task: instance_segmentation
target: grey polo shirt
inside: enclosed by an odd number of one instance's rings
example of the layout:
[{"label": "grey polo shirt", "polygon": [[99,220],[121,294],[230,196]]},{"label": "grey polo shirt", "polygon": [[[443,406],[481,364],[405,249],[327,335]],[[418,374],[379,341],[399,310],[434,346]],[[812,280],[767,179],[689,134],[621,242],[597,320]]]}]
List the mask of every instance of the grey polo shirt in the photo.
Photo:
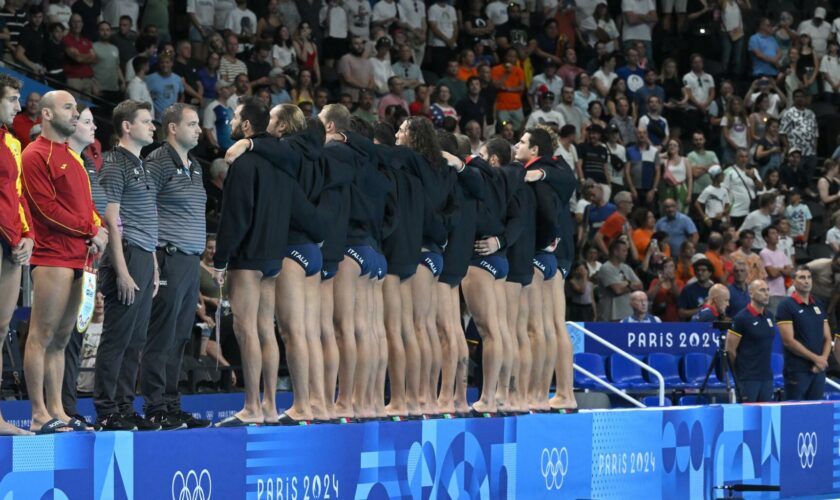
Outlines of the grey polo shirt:
[{"label": "grey polo shirt", "polygon": [[108,203],[120,203],[120,221],[123,241],[150,252],[155,250],[158,240],[158,215],[156,205],[156,189],[142,160],[124,148],[118,146],[103,155],[104,161],[100,173],[100,182],[105,191]]}]

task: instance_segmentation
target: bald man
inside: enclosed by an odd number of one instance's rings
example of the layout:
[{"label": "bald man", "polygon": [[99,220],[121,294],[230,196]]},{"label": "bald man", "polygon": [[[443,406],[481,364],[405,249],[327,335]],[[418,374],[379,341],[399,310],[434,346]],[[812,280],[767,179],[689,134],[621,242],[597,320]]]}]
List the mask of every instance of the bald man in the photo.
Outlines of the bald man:
[{"label": "bald man", "polygon": [[658,317],[648,312],[649,301],[646,292],[639,290],[631,293],[630,296],[630,305],[632,310],[632,314],[621,320],[621,323],[661,323],[661,319]]},{"label": "bald man", "polygon": [[691,318],[691,322],[710,322],[717,321],[724,317],[729,304],[730,297],[730,293],[727,287],[721,284],[715,284],[710,288],[708,297],[704,303],[697,312]]},{"label": "bald man", "polygon": [[733,318],[732,325],[726,337],[726,348],[734,369],[736,384],[741,402],[770,402],[773,396],[773,375],[770,362],[773,341],[776,335],[777,329],[775,318],[766,308],[769,303],[769,285],[763,280],[754,280],[749,287],[750,303]]},{"label": "bald man", "polygon": [[104,251],[108,242],[108,233],[94,207],[88,176],[81,157],[68,146],[69,137],[74,133],[79,115],[74,97],[66,91],[53,91],[44,95],[41,102],[42,133],[22,154],[22,179],[26,198],[32,215],[37,241],[31,258],[33,289],[32,316],[25,352],[24,369],[32,410],[31,431],[44,434],[86,429],[85,424],[65,414],[61,400],[61,387],[64,369],[64,350],[74,325],[80,307],[83,268],[92,262],[93,256]]}]

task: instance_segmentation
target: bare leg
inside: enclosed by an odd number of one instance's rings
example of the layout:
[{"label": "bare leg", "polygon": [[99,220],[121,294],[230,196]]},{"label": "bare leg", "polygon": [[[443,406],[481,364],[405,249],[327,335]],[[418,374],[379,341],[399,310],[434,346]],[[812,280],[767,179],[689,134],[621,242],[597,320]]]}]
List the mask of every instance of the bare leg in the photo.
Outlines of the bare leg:
[{"label": "bare leg", "polygon": [[528,404],[531,409],[542,409],[540,405],[540,394],[542,390],[543,370],[546,354],[546,344],[544,318],[541,309],[543,302],[543,276],[540,271],[535,270],[532,284],[526,288],[526,293],[530,306],[528,322],[528,334],[530,342],[532,357],[532,371],[531,369]]},{"label": "bare leg", "polygon": [[305,324],[309,358],[309,395],[311,403],[313,418],[322,420],[326,420],[330,418],[325,397],[324,362],[325,348],[321,341],[320,327],[320,289],[321,281],[320,273],[309,277],[305,278]]},{"label": "bare leg", "polygon": [[428,394],[424,397],[424,401],[427,405],[424,413],[438,414],[439,410],[437,404],[439,382],[441,373],[442,353],[440,336],[444,333],[438,331],[437,318],[438,286],[437,280],[434,280],[431,285],[429,297],[429,309],[426,315],[426,327],[430,345],[430,366],[428,382]]},{"label": "bare leg", "polygon": [[235,416],[244,422],[260,423],[264,421],[260,398],[260,378],[262,371],[262,356],[259,339],[258,315],[259,309],[261,272],[252,270],[229,270],[228,275],[230,302],[233,315],[233,328],[241,351],[243,380],[245,391],[245,405],[243,409]]},{"label": "bare leg", "polygon": [[501,346],[502,362],[500,370],[498,385],[496,391],[496,398],[498,409],[503,411],[508,410],[510,405],[508,400],[510,383],[512,376],[513,359],[515,354],[514,339],[508,322],[506,288],[504,280],[495,280],[493,284],[497,308],[496,312],[498,319],[499,329],[501,336]]},{"label": "bare leg", "polygon": [[520,356],[520,340],[517,329],[519,316],[519,308],[521,289],[521,284],[504,281],[505,300],[507,307],[507,321],[510,340],[510,358],[511,362],[509,383],[507,384],[508,396],[508,407],[515,410],[521,410],[521,395],[519,392],[519,378],[521,361]]},{"label": "bare leg", "polygon": [[556,384],[555,395],[550,402],[551,408],[562,408],[573,409],[578,407],[573,390],[573,352],[569,334],[565,320],[566,313],[565,282],[559,272],[552,281],[554,292],[554,313],[557,338],[557,356],[555,370]]},{"label": "bare leg", "polygon": [[339,392],[335,408],[338,417],[353,417],[354,390],[357,355],[355,325],[356,291],[356,282],[360,273],[360,268],[354,260],[345,257],[339,265],[338,271],[334,279],[334,319],[340,354],[339,363]]},{"label": "bare leg", "polygon": [[495,397],[502,360],[502,342],[497,312],[498,307],[494,287],[495,278],[487,272],[471,265],[462,284],[466,302],[483,342],[483,385],[480,399],[473,406],[476,411],[483,412],[495,412],[497,408]]},{"label": "bare leg", "polygon": [[[0,250],[0,353],[2,352],[11,321],[16,305],[19,294],[21,278],[21,266],[13,265]],[[0,415],[0,435],[26,435],[30,433],[7,422]],[[0,355],[0,374],[2,374],[2,366],[3,356]]]},{"label": "bare leg", "polygon": [[521,411],[529,411],[529,398],[530,378],[533,364],[532,353],[528,332],[529,306],[527,287],[519,292],[519,304],[516,331],[516,335],[518,343],[518,359],[519,365],[517,385],[517,391],[519,399],[518,408]]},{"label": "bare leg", "polygon": [[555,361],[557,357],[557,333],[554,321],[554,305],[555,303],[553,289],[551,281],[543,281],[543,316],[546,345],[545,357],[542,372],[542,378],[540,386],[540,391],[538,403],[542,409],[548,409],[549,405],[548,398],[555,365]]},{"label": "bare leg", "polygon": [[[289,258],[285,258],[280,273],[276,279],[275,292],[279,300],[274,301],[274,293],[271,298],[280,328],[280,334],[286,349],[286,357],[293,390],[293,404],[285,413],[290,417],[297,420],[313,418],[309,398],[309,354],[306,336],[305,297],[305,271],[297,262]],[[260,330],[261,344],[271,345],[274,338],[273,323],[269,331]],[[277,370],[272,374],[267,373],[264,366],[264,378],[265,392],[268,392],[269,378],[273,379],[272,384],[276,389]],[[276,405],[265,409],[269,414],[276,413]],[[277,348],[276,341],[272,343],[276,352]],[[279,361],[279,352],[276,357]]]},{"label": "bare leg", "polygon": [[465,413],[469,411],[469,405],[467,401],[467,391],[469,356],[469,351],[463,326],[463,320],[461,312],[460,287],[453,287],[450,292],[451,325],[454,329],[455,338],[457,349],[457,363],[455,373],[455,383],[454,406],[456,412]]},{"label": "bare leg", "polygon": [[436,314],[437,322],[436,327],[440,337],[442,363],[441,368],[440,389],[437,401],[438,412],[451,413],[455,412],[454,403],[455,379],[457,369],[459,350],[455,327],[452,323],[452,307],[451,300],[453,287],[445,283],[438,283],[436,287],[437,307]]},{"label": "bare leg", "polygon": [[401,288],[399,277],[394,275],[386,275],[384,280],[383,289],[385,329],[388,347],[388,377],[390,381],[390,400],[386,409],[387,415],[404,415],[406,411],[405,391],[406,365],[406,352],[403,344],[402,325],[402,304],[400,288]]},{"label": "bare leg", "polygon": [[370,319],[371,314],[372,284],[369,276],[356,277],[355,290],[354,323],[354,329],[356,352],[352,406],[353,414],[358,417],[369,418],[373,416],[372,409],[366,405],[366,397],[370,388],[371,375],[375,372],[373,366],[378,366],[378,361],[373,350],[374,338],[372,334]]},{"label": "bare leg", "polygon": [[419,415],[421,411],[419,404],[421,354],[418,339],[415,333],[413,319],[412,282],[416,277],[411,277],[400,284],[402,312],[402,339],[405,353],[406,399],[406,415]]},{"label": "bare leg", "polygon": [[50,367],[48,357],[48,351],[53,348],[54,340],[61,326],[64,315],[70,302],[73,289],[73,269],[39,266],[32,271],[33,287],[33,301],[30,327],[24,357],[24,367],[28,392],[32,408],[32,419],[30,430],[37,431],[52,418],[45,402],[45,385],[50,376]]},{"label": "bare leg", "polygon": [[373,309],[374,329],[376,333],[376,343],[378,347],[378,357],[379,365],[377,369],[374,383],[373,400],[376,417],[383,417],[387,414],[384,402],[385,384],[388,366],[388,343],[384,321],[384,301],[383,294],[384,280],[378,280],[374,283],[373,294]]},{"label": "bare leg", "polygon": [[427,326],[428,317],[431,307],[431,295],[434,278],[430,270],[425,265],[418,265],[417,272],[412,280],[413,321],[415,334],[420,350],[420,371],[419,390],[417,403],[421,413],[427,411],[430,397],[429,378],[432,362],[432,347],[430,341],[430,336]]},{"label": "bare leg", "polygon": [[[263,399],[261,404],[264,421],[269,422],[276,422],[278,418],[276,399],[277,385],[277,380],[279,369],[279,351],[274,320],[275,314],[276,278],[262,278],[259,283],[260,291],[257,319],[258,332],[261,353],[263,386]],[[311,415],[294,413],[287,410],[286,413],[293,418],[298,419],[311,418]],[[295,402],[299,399],[297,394],[294,394]]]},{"label": "bare leg", "polygon": [[334,308],[334,278],[320,283],[320,316],[321,340],[324,356],[324,401],[327,413],[330,419],[335,418],[335,400],[337,380],[339,368],[339,353],[335,335],[335,330],[333,318]]},{"label": "bare leg", "polygon": [[81,298],[83,280],[79,278],[73,282],[68,302],[58,329],[54,334],[53,339],[46,352],[45,378],[44,382],[47,408],[51,416],[65,422],[69,421],[70,417],[65,413],[61,399],[61,390],[64,374],[65,350],[70,338],[73,333],[82,297]]}]

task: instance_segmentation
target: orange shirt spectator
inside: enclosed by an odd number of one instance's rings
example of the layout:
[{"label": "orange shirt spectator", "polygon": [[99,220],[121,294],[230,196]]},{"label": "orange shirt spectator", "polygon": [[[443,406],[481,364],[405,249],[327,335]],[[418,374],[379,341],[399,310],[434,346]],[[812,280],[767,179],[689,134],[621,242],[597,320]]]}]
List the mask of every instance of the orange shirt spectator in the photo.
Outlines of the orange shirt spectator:
[{"label": "orange shirt spectator", "polygon": [[477,76],[477,70],[475,67],[459,65],[459,67],[457,75],[457,79],[464,81],[468,80],[471,76]]},{"label": "orange shirt spectator", "polygon": [[726,275],[724,263],[722,256],[717,252],[709,250],[705,252],[706,258],[712,263],[713,267],[713,274],[715,281],[719,282],[723,282],[725,275]]},{"label": "orange shirt spectator", "polygon": [[602,225],[599,231],[603,236],[604,244],[607,248],[613,240],[622,234],[626,224],[627,224],[627,219],[618,211],[611,214]]},{"label": "orange shirt spectator", "polygon": [[[632,231],[631,237],[639,255],[643,256],[647,250],[652,238],[655,233],[654,229],[638,228]],[[666,243],[662,250],[662,254],[667,257],[671,257],[671,253],[670,246]]]},{"label": "orange shirt spectator", "polygon": [[656,292],[650,299],[652,312],[659,317],[664,322],[679,322],[678,305],[677,300],[681,291],[684,286],[684,282],[677,277],[673,282],[660,284],[659,277],[652,279],[649,289],[649,298],[651,292]]},{"label": "orange shirt spectator", "polygon": [[491,77],[494,82],[501,81],[502,87],[498,90],[496,98],[496,107],[497,111],[510,111],[522,109],[522,91],[512,92],[504,89],[519,88],[524,88],[525,82],[525,76],[523,70],[519,67],[510,63],[505,63],[493,67],[491,73]]}]

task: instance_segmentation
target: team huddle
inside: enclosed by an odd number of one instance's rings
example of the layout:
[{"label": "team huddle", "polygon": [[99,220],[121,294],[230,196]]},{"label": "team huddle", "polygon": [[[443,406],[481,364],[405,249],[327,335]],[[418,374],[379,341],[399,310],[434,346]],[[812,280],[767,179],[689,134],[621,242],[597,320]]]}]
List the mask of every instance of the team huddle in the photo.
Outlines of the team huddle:
[{"label": "team huddle", "polygon": [[[282,425],[385,419],[443,418],[546,411],[574,411],[571,344],[565,326],[564,280],[574,254],[569,203],[577,186],[571,167],[553,156],[553,137],[544,128],[527,129],[513,149],[505,139],[490,139],[476,156],[459,159],[454,135],[436,130],[426,118],[409,117],[397,131],[382,122],[372,127],[339,105],[327,105],[310,121],[296,105],[282,104],[269,110],[261,100],[248,98],[237,106],[231,126],[234,143],[225,156],[231,166],[226,178],[214,262],[216,283],[227,286],[246,393],[244,408],[217,426]],[[84,300],[82,290],[92,268],[98,267],[98,289],[104,297],[104,323],[95,366],[94,403],[97,413],[96,428],[111,430],[175,429],[210,425],[181,410],[178,386],[180,366],[196,312],[200,255],[204,247],[206,202],[201,167],[191,153],[200,136],[197,113],[190,105],[173,104],[160,119],[166,141],[141,160],[141,150],[152,143],[155,129],[148,104],[125,100],[113,109],[118,144],[105,157],[99,173],[82,152],[94,139],[93,116],[65,91],[48,92],[41,100],[42,134],[23,151],[7,129],[19,109],[20,81],[0,75],[0,121],[3,125],[2,198],[0,290],[0,328],[8,328],[18,298],[21,267],[32,265],[33,303],[24,367],[33,412],[30,430],[39,434],[90,429],[90,425],[62,404],[62,383],[76,378],[79,363],[64,358],[81,336],[73,333]],[[481,337],[481,397],[472,406],[467,403],[468,344],[464,332],[464,315],[470,315]],[[279,413],[275,400],[279,357],[276,329],[284,342],[294,397],[293,406]],[[145,399],[144,417],[132,410],[137,386]],[[28,433],[0,420],[0,434]],[[548,397],[556,373],[555,396]]]},{"label": "team huddle", "polygon": [[[552,157],[552,135],[542,128],[527,129],[513,151],[505,139],[490,139],[477,156],[458,159],[455,138],[419,116],[406,119],[396,132],[387,124],[371,126],[339,105],[327,105],[309,122],[297,106],[283,103],[270,110],[258,100],[248,99],[236,108],[232,125],[235,144],[227,151],[228,171],[214,257],[215,279],[220,286],[227,280],[235,333],[242,351],[246,408],[217,425],[236,426],[278,422],[287,425],[316,422],[468,416],[537,411],[574,411],[571,344],[565,326],[564,278],[574,253],[569,205],[577,184],[569,164]],[[461,313],[471,316],[481,337],[482,392],[471,407],[466,396],[469,353]],[[275,317],[285,345],[295,403],[279,416],[273,399],[278,357],[274,331]],[[549,401],[549,389],[556,371],[556,395]],[[265,396],[259,401],[261,374]],[[385,406],[386,380],[390,402]]]}]

